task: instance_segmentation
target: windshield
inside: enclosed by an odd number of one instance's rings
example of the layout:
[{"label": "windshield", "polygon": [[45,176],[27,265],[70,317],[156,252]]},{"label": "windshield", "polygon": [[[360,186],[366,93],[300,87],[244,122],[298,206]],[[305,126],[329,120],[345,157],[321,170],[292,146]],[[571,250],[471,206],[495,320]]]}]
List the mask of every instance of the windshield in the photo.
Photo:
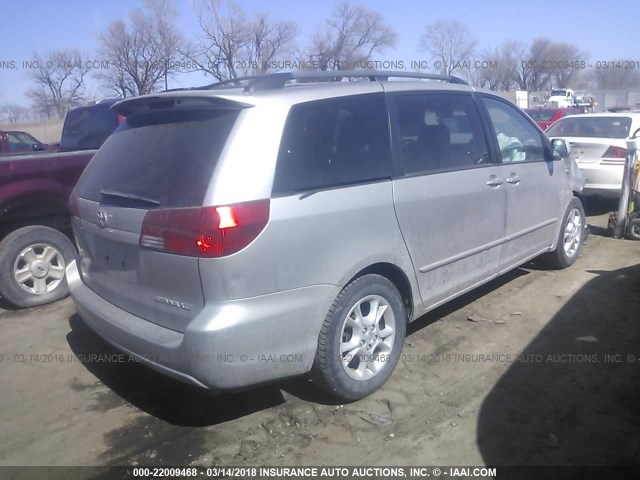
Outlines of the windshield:
[{"label": "windshield", "polygon": [[551,96],[566,96],[566,90],[552,90],[551,92]]},{"label": "windshield", "polygon": [[632,120],[628,117],[605,117],[590,116],[586,117],[567,117],[560,120],[550,127],[546,132],[547,136],[566,137],[585,137],[608,138],[624,139],[629,136]]},{"label": "windshield", "polygon": [[238,110],[185,110],[163,111],[135,115],[131,117],[109,137],[94,157],[78,182],[77,190],[80,197],[99,202],[108,197],[111,202],[118,197],[137,200],[145,205],[163,208],[176,208],[198,206],[202,204],[212,174],[225,143],[238,115]]}]

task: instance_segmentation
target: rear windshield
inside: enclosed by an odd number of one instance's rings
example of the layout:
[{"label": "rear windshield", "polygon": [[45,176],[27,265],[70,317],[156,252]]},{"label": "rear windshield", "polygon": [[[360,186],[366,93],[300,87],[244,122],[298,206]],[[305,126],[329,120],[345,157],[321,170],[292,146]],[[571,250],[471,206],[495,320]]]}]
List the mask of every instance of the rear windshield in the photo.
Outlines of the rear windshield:
[{"label": "rear windshield", "polygon": [[213,170],[239,112],[239,110],[178,110],[148,113],[130,117],[104,144],[94,157],[80,179],[77,188],[80,197],[95,201],[109,200],[103,192],[116,192],[123,197],[144,199],[153,202],[160,208],[176,208],[202,205]]},{"label": "rear windshield", "polygon": [[556,111],[557,110],[551,109],[528,109],[524,111],[535,121],[538,122],[546,122],[551,121]]},{"label": "rear windshield", "polygon": [[85,108],[78,108],[71,111],[66,116],[61,139],[61,149],[65,151],[98,149],[110,135],[118,126],[116,114],[108,108],[100,107],[87,107]]},{"label": "rear windshield", "polygon": [[566,117],[560,120],[544,132],[549,136],[582,137],[609,138],[623,139],[628,137],[630,133],[631,123],[631,118],[627,117],[606,117],[589,116],[585,117]]}]

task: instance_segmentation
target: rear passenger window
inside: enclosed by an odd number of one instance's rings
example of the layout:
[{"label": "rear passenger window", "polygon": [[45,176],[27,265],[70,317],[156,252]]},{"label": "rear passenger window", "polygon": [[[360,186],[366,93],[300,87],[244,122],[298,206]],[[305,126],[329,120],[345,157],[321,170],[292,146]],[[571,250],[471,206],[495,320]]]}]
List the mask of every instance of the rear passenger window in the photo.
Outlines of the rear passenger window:
[{"label": "rear passenger window", "polygon": [[396,131],[399,148],[401,170],[405,175],[452,170],[490,163],[490,157],[487,143],[478,113],[471,95],[465,94],[427,93],[393,96],[397,120]]},{"label": "rear passenger window", "polygon": [[486,97],[483,100],[486,106],[497,137],[503,163],[507,163],[531,161],[545,161],[542,139],[539,132],[527,119],[523,113],[505,102]]},{"label": "rear passenger window", "polygon": [[293,106],[287,120],[280,148],[276,169],[273,190],[273,194],[284,194],[371,181],[390,177],[390,142],[385,102],[382,94],[366,94],[305,103]]}]

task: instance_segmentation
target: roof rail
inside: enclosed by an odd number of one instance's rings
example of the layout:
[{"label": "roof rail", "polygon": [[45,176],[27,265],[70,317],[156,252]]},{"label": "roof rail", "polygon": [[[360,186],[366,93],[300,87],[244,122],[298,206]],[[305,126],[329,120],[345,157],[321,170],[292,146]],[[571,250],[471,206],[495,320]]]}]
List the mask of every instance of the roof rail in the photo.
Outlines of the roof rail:
[{"label": "roof rail", "polygon": [[466,81],[454,76],[430,73],[399,71],[355,70],[340,70],[336,71],[310,71],[282,72],[258,76],[240,77],[223,81],[202,87],[196,89],[239,88],[244,88],[244,93],[248,94],[260,91],[282,89],[288,81],[297,80],[311,81],[316,80],[336,81],[346,78],[367,78],[371,81],[386,81],[390,78],[407,78],[437,80],[455,84],[468,85]]}]

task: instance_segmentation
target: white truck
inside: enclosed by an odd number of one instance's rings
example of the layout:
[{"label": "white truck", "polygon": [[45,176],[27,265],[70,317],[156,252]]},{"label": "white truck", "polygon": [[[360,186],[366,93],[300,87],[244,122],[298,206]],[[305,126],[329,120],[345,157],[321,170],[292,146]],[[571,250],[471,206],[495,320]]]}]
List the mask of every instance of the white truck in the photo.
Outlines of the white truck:
[{"label": "white truck", "polygon": [[580,109],[584,112],[593,111],[595,104],[593,97],[587,91],[575,91],[572,89],[565,88],[561,89],[551,89],[551,95],[546,101],[545,106],[563,108],[572,107]]}]

